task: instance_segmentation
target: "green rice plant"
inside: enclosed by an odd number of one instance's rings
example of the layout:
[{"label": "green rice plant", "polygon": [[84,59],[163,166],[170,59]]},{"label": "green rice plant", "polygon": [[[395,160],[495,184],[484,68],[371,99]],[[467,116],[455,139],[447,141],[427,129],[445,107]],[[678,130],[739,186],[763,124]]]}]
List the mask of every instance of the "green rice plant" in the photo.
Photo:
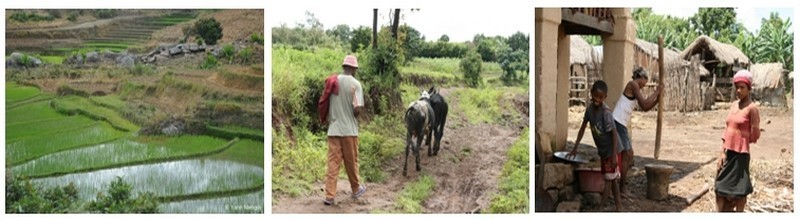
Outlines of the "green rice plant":
[{"label": "green rice plant", "polygon": [[11,82],[6,82],[6,103],[13,103],[29,99],[34,97],[40,94],[41,92],[39,88],[30,86],[21,86],[15,83]]},{"label": "green rice plant", "polygon": [[60,114],[54,109],[50,105],[50,101],[40,101],[38,102],[34,102],[21,105],[12,109],[6,110],[6,123],[8,124],[23,123],[51,119],[66,117],[64,115]]},{"label": "green rice plant", "polygon": [[238,126],[226,125],[228,126],[219,127],[210,125],[206,125],[206,132],[213,136],[225,138],[230,139],[237,138],[245,138],[254,140],[259,141],[264,141],[264,131],[262,130],[252,129]]},{"label": "green rice plant", "polygon": [[44,63],[51,64],[62,64],[65,59],[65,57],[61,56],[38,56]]},{"label": "green rice plant", "polygon": [[232,146],[226,150],[220,153],[209,156],[209,159],[226,160],[247,164],[255,166],[264,167],[264,147],[265,149],[264,142],[245,139],[241,139]]},{"label": "green rice plant", "polygon": [[115,95],[108,95],[104,96],[93,96],[89,97],[89,99],[93,104],[104,107],[112,109],[117,110],[124,108],[126,106],[126,102],[120,99],[119,96]]},{"label": "green rice plant", "polygon": [[114,140],[124,135],[124,133],[114,129],[106,123],[102,123],[89,127],[31,137],[20,139],[6,144],[6,159],[7,163],[14,165],[29,161],[50,154],[58,152],[77,148],[90,146]]},{"label": "green rice plant", "polygon": [[169,138],[163,137],[153,137],[130,139],[122,139],[92,146],[54,153],[13,167],[11,171],[17,174],[36,178],[80,172],[84,172],[133,165],[163,162],[171,160],[184,159],[194,157],[199,157],[223,151],[231,147],[229,142],[224,140],[206,136],[182,136]]},{"label": "green rice plant", "polygon": [[26,123],[6,124],[6,141],[10,142],[16,139],[36,135],[41,135],[61,131],[75,129],[90,126],[96,124],[96,122],[88,118],[79,116],[69,117],[57,118],[53,120],[48,120]]},{"label": "green rice plant", "polygon": [[407,184],[396,200],[395,205],[396,211],[400,213],[422,213],[422,204],[430,195],[434,187],[435,183],[434,179],[428,175],[421,175],[417,181]]},{"label": "green rice plant", "polygon": [[53,101],[53,107],[59,112],[70,115],[75,114],[79,114],[98,120],[102,120],[107,122],[115,128],[125,131],[137,131],[140,127],[120,116],[116,111],[93,104],[86,98],[77,96],[67,96]]},{"label": "green rice plant", "polygon": [[262,191],[241,195],[205,199],[181,201],[179,202],[163,203],[159,206],[159,210],[163,213],[178,213],[201,214],[237,213],[264,213],[264,191]]},{"label": "green rice plant", "polygon": [[499,194],[494,196],[489,205],[488,213],[529,213],[529,165],[529,131],[527,128],[522,131],[522,134],[519,138],[511,147],[507,153],[507,159],[500,177],[499,190]]},{"label": "green rice plant", "polygon": [[153,192],[160,198],[169,197],[179,197],[202,193],[234,191],[262,187],[264,182],[264,170],[260,167],[219,160],[193,159],[195,160],[184,160],[107,169],[86,173],[78,173],[55,177],[37,179],[32,182],[46,186],[61,185],[72,182],[80,192],[78,198],[82,200],[89,200],[107,187],[107,183],[112,181],[122,174],[124,179],[133,186],[132,193]]},{"label": "green rice plant", "polygon": [[155,68],[151,66],[143,64],[136,64],[132,67],[130,67],[130,73],[133,75],[139,76],[142,75],[152,75],[156,73]]}]

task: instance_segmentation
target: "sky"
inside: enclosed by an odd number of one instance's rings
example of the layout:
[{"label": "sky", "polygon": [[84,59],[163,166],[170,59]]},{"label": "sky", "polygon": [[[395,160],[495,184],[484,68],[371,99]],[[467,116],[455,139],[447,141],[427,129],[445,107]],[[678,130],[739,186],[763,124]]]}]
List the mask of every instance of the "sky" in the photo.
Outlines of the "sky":
[{"label": "sky", "polygon": [[[447,34],[451,42],[457,42],[470,41],[477,34],[482,33],[487,36],[501,35],[507,37],[519,31],[529,35],[533,27],[533,9],[523,7],[490,8],[482,7],[468,7],[455,9],[448,7],[430,7],[422,8],[418,11],[402,10],[401,24],[404,22],[418,30],[428,41],[439,39],[443,34]],[[290,27],[294,27],[298,23],[305,23],[305,12],[309,11],[328,29],[339,24],[346,24],[353,28],[362,25],[372,27],[373,7],[366,7],[359,9],[338,10],[330,8],[311,8],[307,6],[288,5],[280,10],[270,11],[270,17],[274,20],[268,22],[269,27],[276,27],[285,24]],[[378,25],[389,25],[389,8],[379,9]]]},{"label": "sky", "polygon": [[[793,17],[794,13],[792,8],[749,8],[739,7],[735,9],[738,21],[744,24],[748,31],[754,32],[760,28],[762,18],[769,18],[770,12],[777,12],[782,19],[791,18],[792,24],[790,27],[790,32],[793,32],[793,25],[795,21]],[[668,8],[654,7],[653,10],[655,14],[670,15],[677,17],[687,18],[693,15],[698,11],[698,7],[690,8]]]}]

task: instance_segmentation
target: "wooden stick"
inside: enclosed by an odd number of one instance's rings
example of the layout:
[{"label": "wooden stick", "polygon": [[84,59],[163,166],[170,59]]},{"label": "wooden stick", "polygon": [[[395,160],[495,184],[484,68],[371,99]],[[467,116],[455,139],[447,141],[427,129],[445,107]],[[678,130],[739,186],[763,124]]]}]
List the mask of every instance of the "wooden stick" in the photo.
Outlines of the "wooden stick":
[{"label": "wooden stick", "polygon": [[692,203],[700,198],[704,195],[709,191],[710,191],[710,184],[706,183],[702,189],[694,194],[687,198],[686,199],[687,205],[691,205]]},{"label": "wooden stick", "polygon": [[[663,112],[664,106],[663,102],[664,90],[659,94],[658,103],[657,125],[656,138],[654,154],[654,158],[658,161],[661,141],[661,136],[663,116]],[[664,85],[664,79],[667,75],[664,69],[664,63],[663,40],[663,36],[659,36],[658,46],[659,46],[658,53],[659,51],[659,56],[658,60],[659,66],[659,85],[662,86]]]}]

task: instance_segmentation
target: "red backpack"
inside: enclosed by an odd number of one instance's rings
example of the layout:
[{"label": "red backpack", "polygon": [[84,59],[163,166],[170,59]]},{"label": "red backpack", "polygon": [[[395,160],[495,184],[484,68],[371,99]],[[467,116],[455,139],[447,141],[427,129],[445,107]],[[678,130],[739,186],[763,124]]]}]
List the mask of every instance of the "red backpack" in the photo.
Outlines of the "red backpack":
[{"label": "red backpack", "polygon": [[327,116],[328,116],[330,101],[330,95],[338,95],[338,74],[334,73],[326,78],[323,93],[318,102],[317,110],[318,110],[321,125],[322,124],[327,124],[328,120]]}]

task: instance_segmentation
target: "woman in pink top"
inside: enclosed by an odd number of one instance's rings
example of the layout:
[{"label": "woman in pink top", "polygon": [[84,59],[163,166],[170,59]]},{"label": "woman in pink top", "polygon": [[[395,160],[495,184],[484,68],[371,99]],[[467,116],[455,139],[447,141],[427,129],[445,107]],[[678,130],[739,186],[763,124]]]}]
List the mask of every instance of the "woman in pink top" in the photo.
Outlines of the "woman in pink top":
[{"label": "woman in pink top", "polygon": [[750,178],[749,164],[750,162],[750,143],[756,143],[760,135],[760,129],[759,124],[760,120],[757,105],[751,100],[750,91],[752,88],[752,74],[745,70],[741,70],[735,74],[734,79],[738,100],[733,102],[730,108],[729,113],[726,119],[726,128],[722,137],[723,144],[722,149],[718,162],[718,174],[715,183],[716,192],[717,210],[720,212],[742,212],[747,201],[747,195],[753,192],[753,188]]}]

